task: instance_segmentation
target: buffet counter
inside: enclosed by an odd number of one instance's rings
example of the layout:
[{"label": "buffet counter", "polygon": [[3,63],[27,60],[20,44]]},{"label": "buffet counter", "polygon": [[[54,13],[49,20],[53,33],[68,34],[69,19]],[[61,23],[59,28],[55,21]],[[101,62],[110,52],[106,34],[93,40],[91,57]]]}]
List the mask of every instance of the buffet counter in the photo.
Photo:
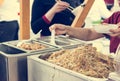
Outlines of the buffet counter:
[{"label": "buffet counter", "polygon": [[[0,44],[0,63],[1,61],[0,70],[0,81],[51,81],[67,81],[65,80],[72,81],[105,81],[108,79],[106,78],[96,78],[88,76],[83,75],[85,74],[78,73],[74,71],[64,68],[60,66],[55,65],[45,61],[46,57],[55,52],[62,50],[73,49],[86,45],[91,45],[96,48],[96,52],[100,52],[106,55],[109,55],[109,40],[104,38],[99,39],[94,41],[83,41],[75,38],[62,36],[56,36],[55,39],[55,45],[51,44],[50,41],[51,37],[50,36],[46,36],[48,37],[36,38],[31,40],[19,41],[21,40],[16,41],[12,41],[6,42]],[[63,57],[61,61],[64,60],[64,57]],[[78,53],[76,50],[76,54]],[[54,57],[52,58],[56,58],[58,57]],[[75,50],[72,51],[75,52]],[[88,50],[91,51],[93,50]],[[67,59],[69,58],[68,56]],[[70,56],[72,56],[71,54]]]}]

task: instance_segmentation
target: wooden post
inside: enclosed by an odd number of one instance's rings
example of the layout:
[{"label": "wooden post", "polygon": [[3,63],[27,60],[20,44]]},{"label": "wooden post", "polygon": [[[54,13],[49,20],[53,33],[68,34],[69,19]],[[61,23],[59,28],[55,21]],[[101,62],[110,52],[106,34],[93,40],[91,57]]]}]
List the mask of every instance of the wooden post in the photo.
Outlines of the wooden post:
[{"label": "wooden post", "polygon": [[80,11],[76,16],[71,26],[72,27],[82,27],[83,23],[84,25],[85,19],[90,9],[91,8],[93,3],[94,3],[94,0],[85,0],[85,6],[80,8],[79,11]]},{"label": "wooden post", "polygon": [[20,40],[29,39],[30,37],[30,0],[20,0],[20,27],[19,38]]}]

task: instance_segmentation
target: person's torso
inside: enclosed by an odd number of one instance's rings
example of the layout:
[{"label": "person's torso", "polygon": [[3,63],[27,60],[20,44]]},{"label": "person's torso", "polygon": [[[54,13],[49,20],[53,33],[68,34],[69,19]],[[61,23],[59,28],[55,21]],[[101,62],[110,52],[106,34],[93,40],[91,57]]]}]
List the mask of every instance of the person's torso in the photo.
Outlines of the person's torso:
[{"label": "person's torso", "polygon": [[[72,21],[73,22],[75,16],[74,16],[72,12],[71,14],[71,11],[67,9],[61,12],[56,14],[53,19],[51,23],[51,24],[58,23],[64,24],[67,25],[71,25]],[[56,2],[55,0],[42,0],[44,1],[41,0],[40,5],[42,2],[42,4],[44,8],[44,12],[45,10],[44,14],[50,9],[51,9]],[[82,1],[83,0],[63,0],[61,1],[65,1],[69,3],[70,5],[71,6],[75,8],[76,7],[80,5]]]},{"label": "person's torso", "polygon": [[[51,26],[52,24],[59,23],[59,24],[64,24],[64,25],[71,25],[75,17],[71,11],[67,9],[61,12],[59,12],[59,13],[55,14],[55,16],[53,18],[50,24],[48,25]],[[36,0],[37,3],[37,5],[42,5],[43,8],[45,9],[43,10],[42,15],[43,15],[48,12],[53,7],[56,2],[55,0]],[[72,2],[72,0],[63,0],[67,2],[70,4],[70,6],[72,6],[72,7],[76,7],[78,4],[76,4],[76,2]],[[49,29],[45,29],[45,31],[47,31],[48,35],[50,34],[50,32]],[[44,32],[42,32],[44,34]],[[38,11],[39,14],[39,11]],[[74,0],[73,1],[74,1]],[[79,1],[80,1],[80,0]],[[41,12],[40,12],[41,13]],[[49,31],[49,32],[48,31]],[[46,32],[45,32],[46,33]]]},{"label": "person's torso", "polygon": [[[111,37],[110,40],[110,52],[115,52],[120,42],[120,38],[116,37]],[[110,24],[116,24],[120,22],[120,11],[119,11],[115,13],[111,16],[111,17],[108,22]]]}]

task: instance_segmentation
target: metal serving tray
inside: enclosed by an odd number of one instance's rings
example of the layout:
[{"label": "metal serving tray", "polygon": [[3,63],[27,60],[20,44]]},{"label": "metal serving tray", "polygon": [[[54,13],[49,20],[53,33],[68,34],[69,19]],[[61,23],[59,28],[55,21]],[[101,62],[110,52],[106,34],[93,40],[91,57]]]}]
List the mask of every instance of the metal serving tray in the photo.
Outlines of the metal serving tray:
[{"label": "metal serving tray", "polygon": [[79,44],[87,42],[73,37],[61,35],[58,36],[56,36],[57,39],[62,40],[67,42],[71,41],[70,42],[77,44],[75,43]]},{"label": "metal serving tray", "polygon": [[[32,43],[36,43],[35,42],[39,44],[43,45],[47,48],[43,49],[33,50],[28,50],[21,48],[17,47],[17,44],[22,41],[17,40],[19,41],[12,41],[3,43],[9,46],[17,48],[25,51],[29,53],[30,51],[30,53],[33,52],[39,52],[50,51],[54,49],[58,49],[58,47],[53,45],[48,45],[50,44],[40,41],[32,40]],[[28,41],[29,43],[29,40]]]},{"label": "metal serving tray", "polygon": [[[24,66],[25,62],[17,63],[20,62],[20,58],[25,55],[27,54],[25,54],[26,52],[25,51],[15,48],[2,44],[0,44],[0,81],[18,81],[19,79],[24,81],[26,81],[24,80],[23,79],[23,75],[26,80],[26,75],[27,73],[25,70],[27,69],[25,68],[23,73],[21,72],[20,74],[20,69],[22,72],[22,68],[21,68],[18,66],[27,67],[25,66]],[[23,66],[21,65],[23,64]]]},{"label": "metal serving tray", "polygon": [[46,52],[46,53],[53,50],[58,50],[58,48],[55,49],[55,48],[48,51],[49,50],[40,51],[34,52],[36,51],[32,52],[28,52],[21,49],[14,47],[16,46],[8,45],[10,44],[14,44],[18,41],[13,41],[10,43],[11,42],[1,43],[0,46],[0,81],[28,81],[27,74],[27,56],[38,54]]},{"label": "metal serving tray", "polygon": [[[61,36],[57,36],[56,35],[55,40],[56,45],[54,46],[57,46],[61,48],[64,48],[76,45],[85,43],[85,42],[78,39],[72,38],[73,37],[70,38],[65,36],[59,35]],[[51,36],[44,36],[46,37],[42,37],[35,40],[40,41],[42,41],[52,45],[50,42],[51,38]]]},{"label": "metal serving tray", "polygon": [[43,54],[39,55],[36,55],[28,56],[28,81],[107,81],[107,79],[94,78],[92,77],[86,76],[80,73],[75,72],[71,70],[66,69],[62,67],[56,65],[48,62],[44,60],[53,52],[50,53]]}]

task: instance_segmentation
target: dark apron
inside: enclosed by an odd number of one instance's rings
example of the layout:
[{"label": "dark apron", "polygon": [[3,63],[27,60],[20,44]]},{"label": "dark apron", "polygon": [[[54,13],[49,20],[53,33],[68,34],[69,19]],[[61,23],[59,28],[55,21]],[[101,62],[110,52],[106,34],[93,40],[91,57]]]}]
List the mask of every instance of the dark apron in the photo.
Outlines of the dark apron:
[{"label": "dark apron", "polygon": [[17,21],[15,20],[13,21],[4,21],[0,22],[0,42],[4,42],[14,40],[18,40],[18,34],[19,26]]}]

